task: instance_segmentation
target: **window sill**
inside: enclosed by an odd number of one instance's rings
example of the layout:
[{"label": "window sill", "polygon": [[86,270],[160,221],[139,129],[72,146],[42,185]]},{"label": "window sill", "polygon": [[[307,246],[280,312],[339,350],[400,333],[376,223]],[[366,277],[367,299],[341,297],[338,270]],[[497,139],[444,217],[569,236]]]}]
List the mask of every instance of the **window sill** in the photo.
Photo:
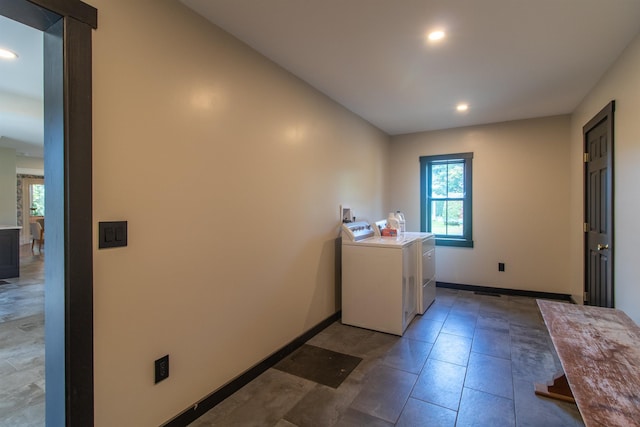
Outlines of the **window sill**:
[{"label": "window sill", "polygon": [[474,248],[474,241],[470,240],[451,238],[440,238],[436,237],[436,245],[439,246],[461,247]]}]

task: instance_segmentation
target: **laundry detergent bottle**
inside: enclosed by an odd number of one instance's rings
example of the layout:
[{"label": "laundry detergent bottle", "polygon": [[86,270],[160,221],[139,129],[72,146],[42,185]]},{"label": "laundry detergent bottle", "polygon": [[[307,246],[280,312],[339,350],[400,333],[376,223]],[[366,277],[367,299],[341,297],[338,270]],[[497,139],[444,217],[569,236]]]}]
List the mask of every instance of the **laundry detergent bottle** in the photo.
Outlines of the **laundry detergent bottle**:
[{"label": "laundry detergent bottle", "polygon": [[404,214],[399,210],[397,210],[395,215],[398,221],[399,227],[399,231],[403,233],[406,232],[406,223]]},{"label": "laundry detergent bottle", "polygon": [[387,219],[387,227],[391,229],[400,230],[400,225],[398,219],[394,213],[390,212]]}]

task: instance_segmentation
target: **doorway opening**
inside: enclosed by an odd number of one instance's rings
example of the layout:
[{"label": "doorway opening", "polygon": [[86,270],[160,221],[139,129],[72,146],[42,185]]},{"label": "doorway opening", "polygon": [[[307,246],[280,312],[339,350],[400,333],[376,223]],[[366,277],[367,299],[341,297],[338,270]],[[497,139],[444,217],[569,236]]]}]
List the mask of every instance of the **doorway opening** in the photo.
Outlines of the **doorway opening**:
[{"label": "doorway opening", "polygon": [[[0,15],[0,44],[16,53],[16,58],[0,61],[0,73],[3,77],[0,82],[0,159],[6,172],[0,178],[0,192],[5,208],[0,216],[0,225],[16,225],[16,272],[2,275],[3,281],[0,285],[0,334],[3,338],[0,348],[0,395],[7,397],[0,406],[0,425],[22,425],[28,420],[44,425],[45,417],[45,394],[44,291],[44,219],[45,215],[43,141],[43,32]],[[9,250],[8,246],[0,245],[0,252]]]},{"label": "doorway opening", "polygon": [[43,32],[44,70],[44,165],[47,195],[45,203],[47,238],[47,261],[45,265],[45,278],[47,285],[45,296],[45,317],[46,425],[84,426],[93,425],[93,308],[92,179],[91,166],[92,162],[91,33],[97,26],[97,9],[77,0],[0,0],[0,15],[37,29]]}]

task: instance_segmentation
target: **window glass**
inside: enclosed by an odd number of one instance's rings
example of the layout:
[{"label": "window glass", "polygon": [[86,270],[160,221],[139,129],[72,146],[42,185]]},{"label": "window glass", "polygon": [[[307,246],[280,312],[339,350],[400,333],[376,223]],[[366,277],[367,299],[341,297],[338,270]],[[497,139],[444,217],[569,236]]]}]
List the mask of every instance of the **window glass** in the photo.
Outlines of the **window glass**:
[{"label": "window glass", "polygon": [[30,184],[30,198],[31,202],[30,215],[33,216],[45,216],[44,208],[45,188],[44,184]]},{"label": "window glass", "polygon": [[459,198],[464,196],[464,163],[455,163],[453,164],[448,164],[448,179],[447,183],[448,197],[450,198],[455,197]]},{"label": "window glass", "polygon": [[434,164],[431,169],[431,198],[441,198],[447,197],[448,187],[447,183],[448,177],[448,164]]},{"label": "window glass", "polygon": [[459,236],[463,236],[463,201],[444,201],[434,200],[432,201],[431,218],[431,232],[437,235]]}]

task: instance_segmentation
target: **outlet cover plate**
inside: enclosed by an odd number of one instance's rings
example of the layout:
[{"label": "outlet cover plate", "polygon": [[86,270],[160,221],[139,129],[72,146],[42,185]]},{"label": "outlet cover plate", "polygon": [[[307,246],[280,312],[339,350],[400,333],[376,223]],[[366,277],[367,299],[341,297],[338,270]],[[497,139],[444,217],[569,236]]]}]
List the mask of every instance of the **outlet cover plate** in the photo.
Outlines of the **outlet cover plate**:
[{"label": "outlet cover plate", "polygon": [[169,377],[169,355],[166,355],[161,358],[155,361],[155,382],[156,384],[165,379]]}]

